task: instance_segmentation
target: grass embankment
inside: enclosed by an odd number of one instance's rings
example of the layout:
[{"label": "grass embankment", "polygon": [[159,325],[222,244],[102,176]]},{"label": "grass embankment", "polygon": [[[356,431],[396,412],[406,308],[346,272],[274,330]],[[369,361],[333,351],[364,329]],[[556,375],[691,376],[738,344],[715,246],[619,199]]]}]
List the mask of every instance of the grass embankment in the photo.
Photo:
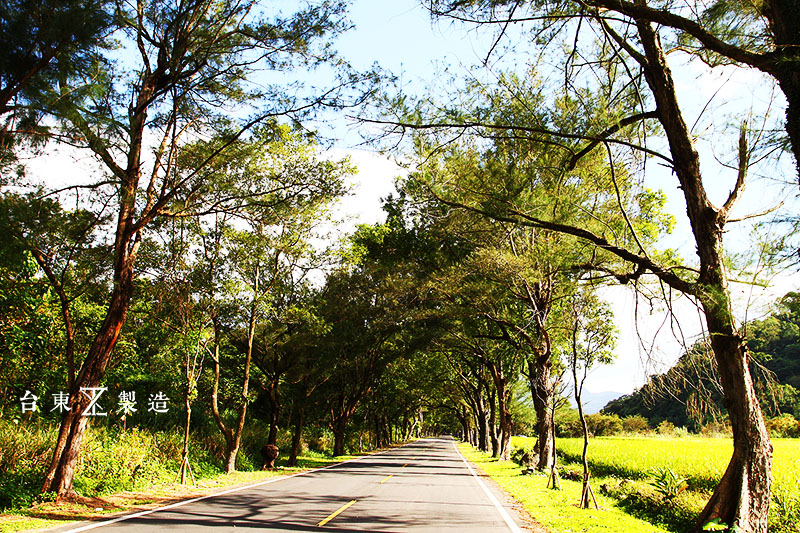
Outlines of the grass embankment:
[{"label": "grass embankment", "polygon": [[[680,533],[691,529],[697,516],[721,477],[732,453],[732,444],[729,438],[598,437],[590,440],[589,455],[593,489],[608,503],[608,509],[620,509],[627,516],[636,516],[667,531]],[[773,491],[770,519],[770,531],[775,533],[800,531],[800,439],[773,439],[774,450]],[[544,476],[520,476],[521,469],[515,463],[505,463],[507,483],[525,497],[526,492],[540,495],[536,498],[549,498],[559,505],[564,501],[573,503],[579,501],[579,493],[569,494],[581,486],[579,481],[563,480],[565,500],[545,488],[548,479]],[[579,478],[581,470],[580,457],[583,439],[557,439],[562,476]],[[654,467],[669,468],[680,477],[687,479],[688,488],[675,498],[669,499],[658,493],[652,483]],[[532,448],[535,442],[534,438],[514,437],[511,442],[514,448]],[[606,530],[613,531],[629,531],[621,522]],[[568,526],[556,526],[553,531],[582,531]],[[591,531],[602,531],[604,527],[590,522]],[[529,510],[538,518],[537,513],[549,513],[546,509]],[[597,517],[603,524],[607,518]],[[500,473],[504,467],[497,466]]]},{"label": "grass embankment", "polygon": [[[348,460],[356,456],[342,456],[334,458],[313,454],[299,457],[297,467],[283,467],[279,465],[277,469],[269,471],[238,471],[230,474],[220,473],[198,479],[196,485],[182,485],[173,481],[151,485],[137,489],[104,494],[100,496],[80,497],[74,502],[66,503],[40,502],[28,508],[10,510],[0,516],[0,532],[4,533],[59,526],[70,522],[109,517],[118,513],[130,512],[154,508],[185,499],[199,497],[216,493],[240,485],[251,485],[272,477],[284,476]],[[175,471],[171,477],[175,480]]]},{"label": "grass embankment", "polygon": [[[211,494],[236,485],[252,484],[274,476],[290,474],[346,460],[352,456],[332,458],[327,453],[306,451],[299,459],[297,467],[286,468],[286,453],[277,462],[278,469],[271,471],[258,470],[257,458],[262,440],[259,434],[247,435],[237,462],[237,472],[228,475],[222,472],[220,443],[217,435],[193,437],[190,448],[190,463],[197,482],[197,487],[175,483],[180,463],[182,437],[177,431],[153,431],[97,427],[87,429],[74,481],[75,489],[80,496],[72,503],[54,503],[52,495],[39,493],[45,469],[51,455],[57,427],[46,424],[32,424],[22,427],[0,420],[0,513],[0,532],[17,531],[56,526],[71,521],[104,517],[115,513],[156,507],[178,500]],[[288,435],[282,435],[278,445],[284,450],[288,449]],[[323,438],[314,443],[327,450],[327,439]]]},{"label": "grass embankment", "polygon": [[463,442],[459,447],[465,457],[480,467],[505,490],[516,498],[535,519],[553,533],[602,532],[665,533],[669,530],[637,518],[625,512],[614,499],[596,493],[600,510],[577,508],[580,499],[581,483],[564,479],[561,482],[562,490],[554,490],[547,488],[547,475],[521,475],[521,468],[513,462],[500,462],[486,453],[478,451]]}]

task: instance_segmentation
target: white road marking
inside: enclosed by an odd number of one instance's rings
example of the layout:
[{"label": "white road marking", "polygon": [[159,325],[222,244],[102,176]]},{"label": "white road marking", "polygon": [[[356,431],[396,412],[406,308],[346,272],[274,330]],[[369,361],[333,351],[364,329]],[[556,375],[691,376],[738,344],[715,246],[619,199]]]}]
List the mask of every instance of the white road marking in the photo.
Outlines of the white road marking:
[{"label": "white road marking", "polygon": [[490,500],[494,505],[509,528],[514,533],[522,533],[522,531],[512,519],[508,513],[493,495],[488,488],[472,468],[470,464],[461,453],[457,446],[455,439],[453,443],[454,448],[458,455],[459,455],[469,471],[484,491]]}]

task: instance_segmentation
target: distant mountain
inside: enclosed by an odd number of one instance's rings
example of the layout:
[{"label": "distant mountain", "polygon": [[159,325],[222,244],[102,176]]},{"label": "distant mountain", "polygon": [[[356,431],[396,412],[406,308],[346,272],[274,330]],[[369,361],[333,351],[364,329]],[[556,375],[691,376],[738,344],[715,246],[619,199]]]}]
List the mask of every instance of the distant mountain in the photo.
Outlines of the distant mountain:
[{"label": "distant mountain", "polygon": [[[714,360],[707,341],[701,340],[688,350],[666,374],[651,376],[647,384],[633,393],[611,401],[603,408],[604,412],[621,416],[641,415],[648,419],[652,428],[665,420],[674,424],[696,430],[706,423],[726,415]],[[800,416],[800,323],[800,293],[790,292],[777,302],[775,313],[764,319],[749,322],[746,326],[747,344],[751,360],[751,371],[765,414],[770,417],[782,413]]]},{"label": "distant mountain", "polygon": [[[605,391],[596,393],[586,392],[583,393],[582,401],[585,414],[594,414],[600,411],[611,401],[623,396],[623,393],[616,391]],[[574,397],[570,396],[570,404],[572,408],[577,408]]]}]

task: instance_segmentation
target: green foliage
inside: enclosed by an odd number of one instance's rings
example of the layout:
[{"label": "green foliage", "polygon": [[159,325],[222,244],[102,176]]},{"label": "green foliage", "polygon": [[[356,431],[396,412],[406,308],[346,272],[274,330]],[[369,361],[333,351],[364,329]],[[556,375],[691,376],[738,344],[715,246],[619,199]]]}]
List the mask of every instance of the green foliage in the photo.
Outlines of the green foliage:
[{"label": "green foliage", "polygon": [[770,531],[777,533],[788,533],[800,530],[800,473],[792,483],[787,482],[773,488],[772,495],[772,503],[770,509],[770,522],[771,526]]},{"label": "green foliage", "polygon": [[[674,512],[685,513],[687,509],[694,509],[695,516],[703,506],[708,493],[716,487],[723,474],[732,451],[732,440],[728,438],[676,438],[654,437],[648,438],[605,437],[593,439],[590,444],[593,453],[588,457],[594,478],[606,476],[619,480],[650,481],[655,468],[668,469],[679,479],[685,479],[687,486],[675,500]],[[770,531],[794,531],[800,509],[800,466],[796,459],[800,454],[800,440],[773,438],[773,500],[770,513]],[[634,489],[629,486],[615,489],[636,513],[657,513],[652,509],[659,509],[665,512],[670,508],[659,504],[639,488]],[[582,439],[576,438],[569,439],[561,438],[556,441],[560,458],[564,464],[579,464],[583,445]],[[532,439],[514,437],[513,442],[516,447],[533,445]],[[690,503],[698,497],[691,494],[706,494],[699,504]],[[677,520],[688,528],[694,520]]]},{"label": "green foliage", "polygon": [[622,430],[627,433],[642,434],[646,433],[650,431],[648,420],[644,417],[640,415],[633,415],[622,418]]},{"label": "green foliage", "polygon": [[13,422],[0,417],[0,510],[8,508],[25,507],[32,504],[41,488],[41,474],[49,462],[53,443],[57,435],[56,429],[48,424],[34,421],[17,419]]},{"label": "green foliage", "polygon": [[4,52],[0,58],[0,177],[0,184],[5,185],[10,174],[6,166],[16,161],[15,149],[21,140],[29,141],[34,147],[41,146],[49,129],[39,121],[45,109],[57,100],[81,102],[93,84],[89,84],[56,96],[58,85],[80,79],[85,72],[88,76],[96,75],[100,51],[113,45],[106,35],[112,20],[113,4],[106,0],[42,0],[34,3],[23,0],[7,0],[0,3],[0,40],[3,44]]},{"label": "green foliage", "polygon": [[653,467],[651,471],[653,478],[651,483],[659,493],[660,493],[668,500],[672,500],[689,487],[686,478],[681,477],[674,473],[671,469],[663,467]]},{"label": "green foliage", "polygon": [[728,529],[728,525],[722,522],[720,518],[716,518],[703,525],[703,531],[725,531]]},{"label": "green foliage", "polygon": [[784,415],[767,420],[766,425],[772,437],[782,437],[795,438],[800,437],[800,421],[796,420],[791,414],[782,414]]},{"label": "green foliage", "polygon": [[[515,497],[536,520],[553,533],[567,533],[579,531],[608,532],[628,531],[633,532],[665,533],[677,530],[658,525],[664,521],[655,520],[653,514],[637,516],[613,497],[609,497],[598,493],[597,498],[602,509],[576,510],[575,502],[580,500],[581,482],[565,479],[561,480],[562,490],[554,491],[546,488],[546,476],[530,475],[523,475],[515,463],[504,461],[499,461],[466,445],[461,445],[460,450],[470,460],[474,462],[506,491]],[[658,503],[659,499],[651,499],[651,503]],[[657,505],[653,509],[662,510]]]},{"label": "green foliage", "polygon": [[727,531],[731,533],[746,533],[744,530],[734,523],[733,525],[729,525],[724,522],[719,518],[715,518],[703,525],[703,531]]}]

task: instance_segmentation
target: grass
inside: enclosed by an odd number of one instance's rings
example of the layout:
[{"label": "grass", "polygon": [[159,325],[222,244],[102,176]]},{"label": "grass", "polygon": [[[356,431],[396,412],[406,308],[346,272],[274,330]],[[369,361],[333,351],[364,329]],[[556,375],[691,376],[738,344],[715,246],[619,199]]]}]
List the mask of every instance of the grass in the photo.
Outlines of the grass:
[{"label": "grass", "polygon": [[345,461],[357,456],[341,456],[333,458],[318,454],[310,453],[298,458],[298,466],[280,468],[269,471],[238,471],[230,474],[218,473],[198,480],[197,486],[163,483],[131,491],[123,491],[98,497],[82,498],[73,503],[41,503],[25,509],[17,509],[7,514],[0,515],[0,533],[23,531],[57,526],[76,521],[101,518],[113,514],[156,507],[183,499],[208,495],[230,487],[253,484],[272,477],[288,475]]},{"label": "grass", "polygon": [[[590,441],[589,454],[592,470],[595,475],[611,475],[615,477],[634,479],[649,479],[651,469],[656,466],[665,467],[688,479],[690,488],[694,490],[712,491],[719,481],[732,455],[732,440],[728,438],[683,437],[679,438],[615,437],[597,437]],[[800,481],[800,439],[777,439],[772,439],[774,450],[773,463],[773,476],[775,487],[796,487]],[[558,438],[557,446],[560,456],[568,462],[579,462],[583,443],[579,438]],[[535,438],[514,437],[511,444],[516,447],[533,447]]]},{"label": "grass", "polygon": [[[620,505],[632,514],[662,523],[671,531],[680,532],[690,530],[694,519],[699,513],[724,472],[732,453],[732,442],[730,438],[681,437],[677,438],[653,437],[599,437],[591,439],[589,447],[589,460],[595,488],[599,485],[609,494],[613,495]],[[770,532],[798,532],[800,523],[800,439],[772,439],[774,449],[773,464],[773,500],[770,510]],[[666,502],[655,493],[650,483],[653,467],[669,468],[679,476],[688,480],[689,489],[673,502]],[[557,442],[560,464],[578,472],[583,439],[561,438]],[[513,437],[511,446],[531,448],[535,442],[535,438]]]},{"label": "grass", "polygon": [[632,516],[624,511],[614,499],[605,497],[598,493],[597,497],[600,510],[578,508],[576,504],[580,501],[581,482],[562,480],[562,491],[547,489],[547,475],[522,476],[520,467],[513,462],[499,462],[486,453],[478,451],[467,444],[461,444],[459,448],[466,458],[476,464],[504,489],[516,498],[535,519],[553,533],[608,532],[665,533],[669,530]]}]

